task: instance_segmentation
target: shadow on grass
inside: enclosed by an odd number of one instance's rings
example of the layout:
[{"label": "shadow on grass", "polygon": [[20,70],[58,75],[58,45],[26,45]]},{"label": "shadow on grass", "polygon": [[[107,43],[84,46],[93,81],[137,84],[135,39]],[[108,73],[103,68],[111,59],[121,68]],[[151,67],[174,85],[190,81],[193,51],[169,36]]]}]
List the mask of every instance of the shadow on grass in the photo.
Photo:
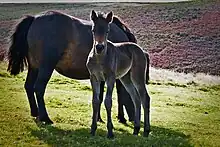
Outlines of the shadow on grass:
[{"label": "shadow on grass", "polygon": [[78,146],[82,147],[93,146],[97,147],[98,146],[121,146],[133,146],[137,147],[140,146],[142,147],[145,146],[192,146],[189,142],[189,137],[182,133],[168,129],[155,126],[152,126],[152,131],[148,138],[147,138],[140,136],[134,136],[129,132],[128,131],[121,128],[114,131],[115,137],[114,139],[107,139],[106,136],[106,129],[101,129],[103,128],[98,127],[96,134],[96,136],[91,136],[89,133],[90,129],[88,128],[81,128],[73,130],[69,129],[62,129],[58,127],[54,126],[40,126],[40,129],[35,129],[29,128],[29,130],[33,136],[37,137],[38,139],[43,140],[46,144],[54,146],[72,146],[76,147]]}]

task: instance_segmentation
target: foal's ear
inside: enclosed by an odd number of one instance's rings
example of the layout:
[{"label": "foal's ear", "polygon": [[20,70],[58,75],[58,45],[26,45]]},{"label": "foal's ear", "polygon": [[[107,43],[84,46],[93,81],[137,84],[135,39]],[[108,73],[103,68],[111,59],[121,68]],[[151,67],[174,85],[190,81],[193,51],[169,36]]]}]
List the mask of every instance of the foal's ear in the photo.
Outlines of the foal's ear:
[{"label": "foal's ear", "polygon": [[96,12],[93,10],[92,9],[91,16],[91,20],[93,21],[97,20],[98,17],[97,16]]},{"label": "foal's ear", "polygon": [[111,12],[108,13],[106,19],[108,23],[112,22],[113,14],[112,10]]}]

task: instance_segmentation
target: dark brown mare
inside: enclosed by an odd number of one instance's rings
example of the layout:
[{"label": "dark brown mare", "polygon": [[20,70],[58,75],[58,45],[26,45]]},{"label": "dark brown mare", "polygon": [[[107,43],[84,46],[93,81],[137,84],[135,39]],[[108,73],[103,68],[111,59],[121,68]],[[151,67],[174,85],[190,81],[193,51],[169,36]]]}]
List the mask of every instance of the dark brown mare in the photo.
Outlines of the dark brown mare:
[{"label": "dark brown mare", "polygon": [[91,15],[91,19],[94,23],[92,29],[94,41],[93,46],[88,57],[86,64],[90,74],[90,78],[91,84],[93,91],[93,97],[92,101],[93,113],[91,129],[91,134],[94,136],[97,128],[97,123],[99,103],[100,85],[101,81],[106,81],[107,89],[106,95],[104,101],[105,106],[107,113],[107,126],[108,132],[107,136],[112,139],[113,135],[113,127],[111,115],[112,103],[112,94],[115,81],[119,79],[125,87],[129,94],[130,94],[135,107],[134,130],[133,134],[138,135],[140,128],[140,122],[141,114],[140,112],[141,104],[143,105],[144,113],[144,136],[148,136],[150,129],[150,119],[149,115],[150,105],[150,97],[146,89],[145,85],[147,66],[147,60],[144,52],[142,48],[136,44],[129,42],[117,43],[113,43],[107,40],[108,35],[109,31],[109,24],[112,20],[113,14],[112,12],[108,13],[106,17],[101,13],[97,15],[95,11],[92,11]]},{"label": "dark brown mare", "polygon": [[[89,79],[89,74],[86,65],[87,57],[92,47],[93,42],[93,38],[91,30],[92,24],[90,21],[83,20],[55,11],[48,11],[40,15],[32,16],[27,16],[19,22],[11,38],[12,43],[9,49],[8,58],[9,61],[8,70],[12,75],[16,75],[23,71],[26,64],[28,67],[28,72],[25,84],[25,88],[30,105],[31,115],[39,118],[39,120],[48,124],[53,123],[49,117],[45,107],[44,96],[46,86],[54,70],[67,77],[74,79]],[[110,26],[109,40],[113,42],[117,42],[132,41],[136,41],[135,37],[121,21],[115,17],[117,24],[113,23]],[[122,104],[126,104],[125,106],[128,111],[129,119],[133,120],[133,113],[134,113],[132,101],[126,97],[129,96],[124,88],[118,80],[117,85],[119,108],[118,117],[120,122],[125,122]],[[104,82],[102,82],[100,86],[101,95],[99,100],[103,100]],[[100,113],[99,114],[99,120],[101,120]],[[126,102],[122,99],[126,98]]]}]

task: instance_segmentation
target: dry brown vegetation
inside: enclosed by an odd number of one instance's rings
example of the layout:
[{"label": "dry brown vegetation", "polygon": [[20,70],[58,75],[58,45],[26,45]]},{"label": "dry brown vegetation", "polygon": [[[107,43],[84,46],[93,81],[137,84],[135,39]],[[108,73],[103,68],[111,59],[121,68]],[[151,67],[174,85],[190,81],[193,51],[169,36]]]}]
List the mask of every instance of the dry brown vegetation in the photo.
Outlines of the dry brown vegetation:
[{"label": "dry brown vegetation", "polygon": [[19,18],[26,14],[34,14],[48,10],[59,10],[83,19],[89,19],[90,11],[93,9],[107,12],[111,10],[117,15],[122,18],[127,25],[131,28],[137,38],[140,45],[150,52],[151,64],[152,66],[182,72],[195,72],[193,73],[201,72],[216,75],[220,75],[220,1],[202,2],[196,1],[198,2],[190,2],[155,4],[125,3],[104,3],[82,4],[0,4],[0,10],[2,15],[0,17],[0,50],[1,52],[6,50],[8,45],[8,37],[13,26]]}]

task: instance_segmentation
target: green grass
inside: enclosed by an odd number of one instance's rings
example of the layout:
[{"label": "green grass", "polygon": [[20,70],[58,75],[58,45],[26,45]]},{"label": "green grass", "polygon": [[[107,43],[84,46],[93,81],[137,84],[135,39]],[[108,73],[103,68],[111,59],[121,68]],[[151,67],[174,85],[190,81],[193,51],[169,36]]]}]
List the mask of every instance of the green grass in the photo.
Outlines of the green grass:
[{"label": "green grass", "polygon": [[[115,138],[111,140],[106,138],[106,124],[98,124],[97,134],[93,138],[89,133],[91,121],[91,98],[92,92],[88,82],[82,82],[66,78],[55,72],[47,87],[45,98],[47,109],[51,118],[55,123],[50,126],[45,126],[35,122],[30,115],[28,102],[26,96],[23,86],[25,80],[26,72],[14,77],[10,76],[6,71],[6,64],[2,62],[0,65],[0,146],[83,146],[81,147],[90,146],[157,146],[220,146],[220,117],[219,113],[220,107],[220,85],[190,85],[182,86],[183,84],[168,82],[160,82],[153,79],[148,87],[151,98],[151,121],[152,131],[148,138],[145,138],[140,135],[136,137],[132,135],[133,126],[131,122],[126,126],[118,123],[116,118],[117,110],[117,103],[115,91],[113,97],[113,119]],[[103,105],[102,108],[102,116],[106,123],[106,113]],[[141,135],[143,132],[143,125],[141,129]]]}]

